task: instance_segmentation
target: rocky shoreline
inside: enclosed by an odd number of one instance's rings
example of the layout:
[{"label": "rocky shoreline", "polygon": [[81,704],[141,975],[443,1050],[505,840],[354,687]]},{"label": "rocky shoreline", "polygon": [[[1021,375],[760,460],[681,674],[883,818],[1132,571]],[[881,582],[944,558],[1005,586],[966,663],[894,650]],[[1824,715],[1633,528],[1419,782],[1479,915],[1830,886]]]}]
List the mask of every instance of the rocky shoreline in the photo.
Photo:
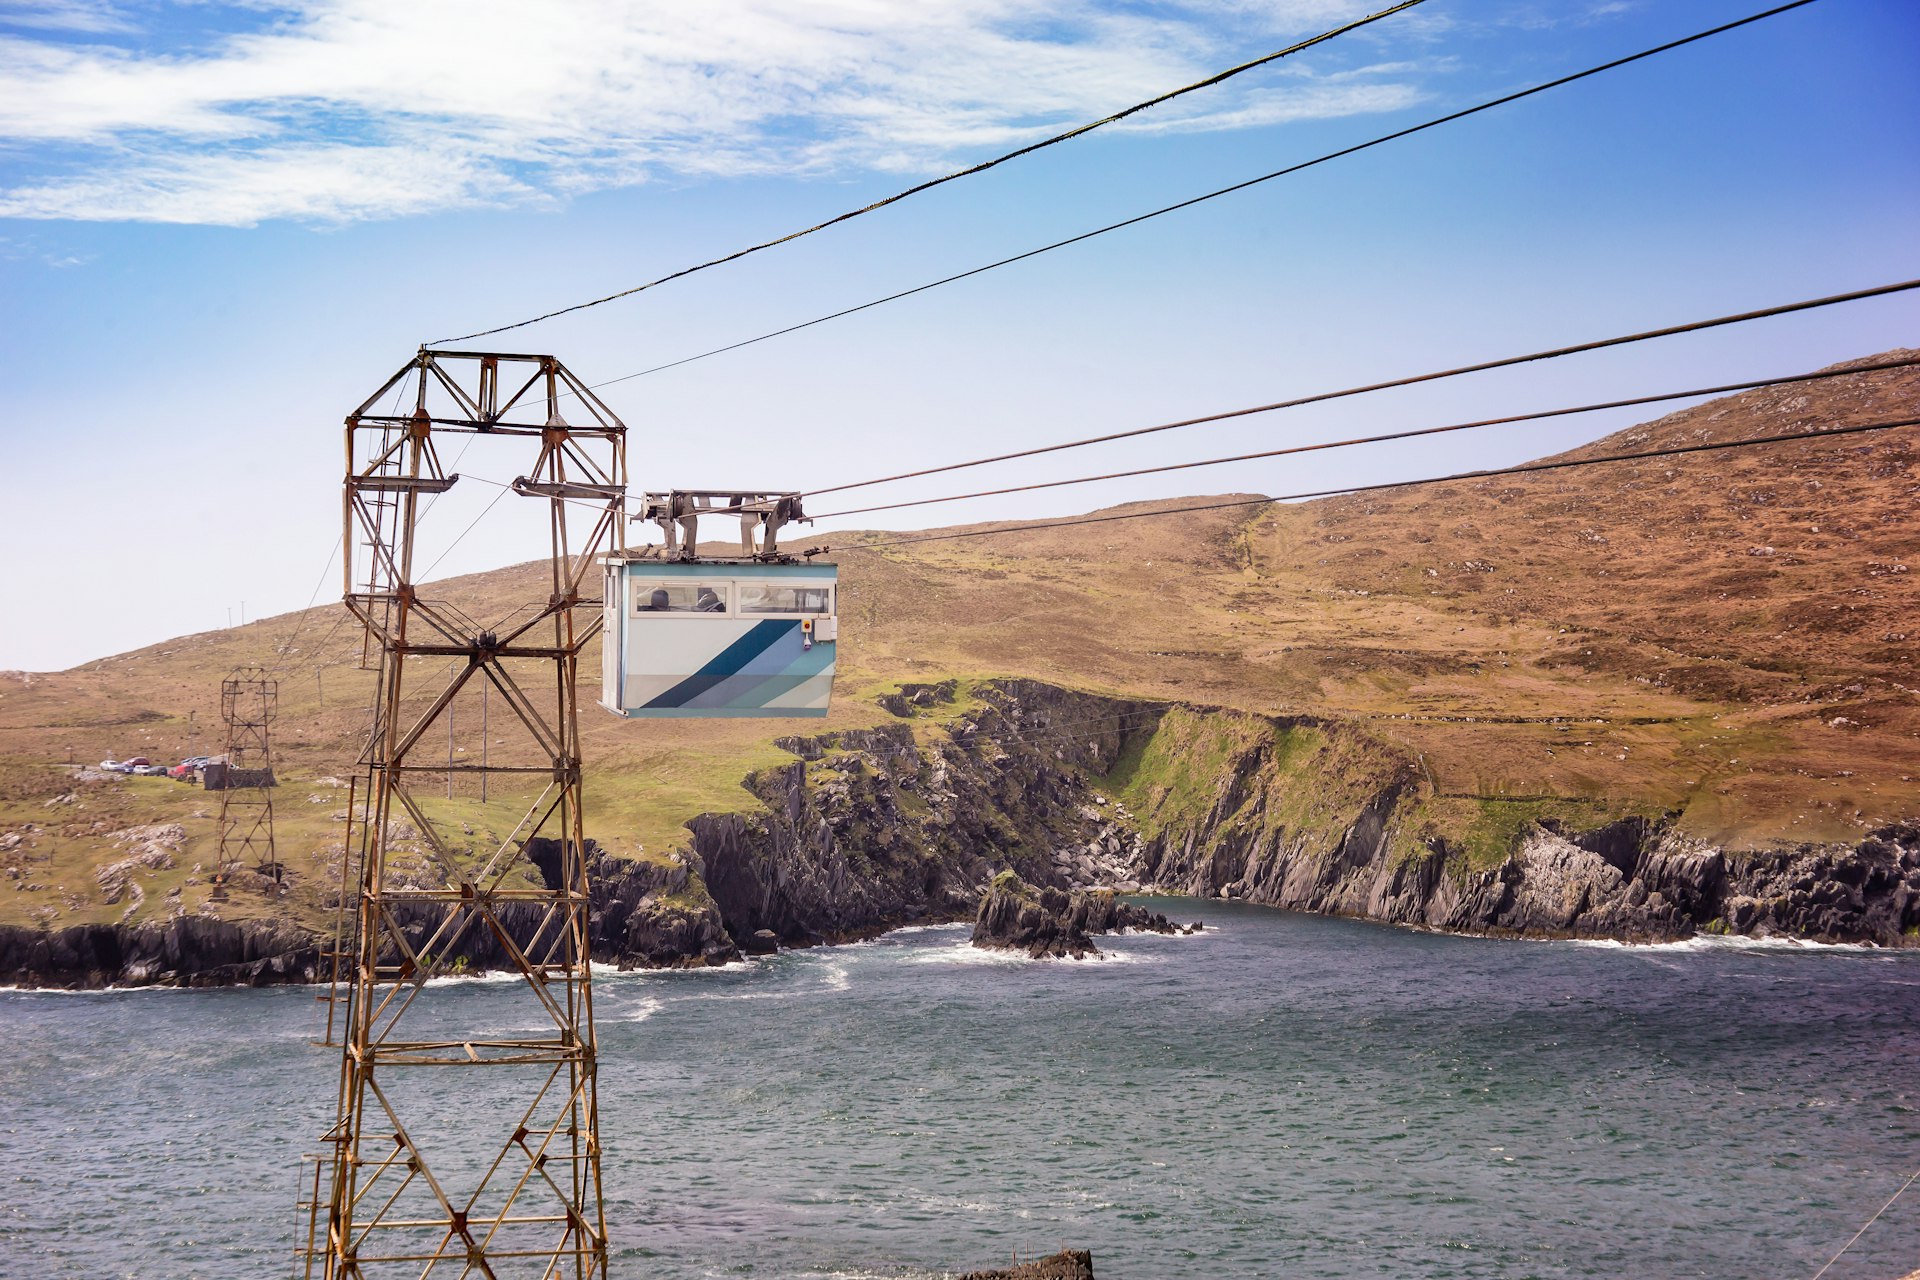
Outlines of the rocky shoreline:
[{"label": "rocky shoreline", "polygon": [[[976,919],[997,874],[1009,871],[1037,892],[1104,889],[1227,899],[1464,933],[1660,942],[1706,933],[1785,936],[1892,947],[1920,946],[1920,825],[1892,824],[1853,842],[1729,851],[1686,838],[1668,817],[1636,817],[1583,827],[1549,816],[1522,824],[1495,859],[1476,854],[1431,818],[1432,789],[1415,760],[1351,723],[1100,697],[1022,679],[981,684],[968,711],[947,718],[954,684],[907,686],[888,699],[895,725],[780,740],[795,760],[745,779],[758,808],[693,817],[685,847],[649,862],[596,855],[591,933],[597,961],[639,967],[713,965],[773,949],[857,940],[901,925]],[[25,986],[248,985],[323,980],[321,941],[286,922],[191,916],[147,924],[0,929],[0,984]],[[498,967],[498,941],[478,935],[463,954],[471,970]],[[944,717],[917,741],[914,720]],[[407,926],[429,932],[425,913]]]}]

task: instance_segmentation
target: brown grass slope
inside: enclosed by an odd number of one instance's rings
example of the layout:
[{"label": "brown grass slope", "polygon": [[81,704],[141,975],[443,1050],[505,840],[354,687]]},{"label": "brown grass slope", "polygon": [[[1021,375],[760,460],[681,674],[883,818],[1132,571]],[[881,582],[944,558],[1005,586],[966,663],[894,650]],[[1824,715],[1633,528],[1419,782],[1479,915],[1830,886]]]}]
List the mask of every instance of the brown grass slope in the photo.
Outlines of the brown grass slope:
[{"label": "brown grass slope", "polygon": [[[905,680],[1020,674],[1095,691],[1355,719],[1419,753],[1437,790],[1470,815],[1543,795],[1601,801],[1611,810],[1679,813],[1688,830],[1734,846],[1845,837],[1920,812],[1920,585],[1911,515],[1920,490],[1913,430],[1375,493],[1294,506],[1262,506],[870,549],[893,534],[834,537],[842,574],[841,680],[829,722],[628,722],[587,710],[590,823],[611,847],[634,856],[664,856],[694,813],[756,804],[739,784],[747,770],[781,759],[774,736],[883,721],[875,696]],[[140,919],[201,905],[216,798],[160,779],[74,785],[59,763],[141,753],[158,759],[217,749],[217,681],[241,662],[281,668],[280,845],[301,887],[287,905],[224,908],[317,914],[345,794],[324,780],[351,775],[372,689],[353,629],[333,606],[166,642],[56,674],[0,674],[0,846],[9,879],[0,882],[0,922]],[[1747,438],[1914,413],[1920,374],[1898,371],[1733,396],[1665,417],[1575,451],[1590,455],[1712,439]],[[125,855],[130,827],[176,821],[185,833],[174,868],[142,873],[143,903],[100,889],[98,868]],[[533,565],[437,583],[434,589],[478,619],[498,618],[546,592]],[[485,835],[512,829],[514,798],[459,791],[435,814]],[[461,703],[461,752],[477,752],[477,706]],[[1144,511],[1190,504],[1181,499],[1113,510]]]}]

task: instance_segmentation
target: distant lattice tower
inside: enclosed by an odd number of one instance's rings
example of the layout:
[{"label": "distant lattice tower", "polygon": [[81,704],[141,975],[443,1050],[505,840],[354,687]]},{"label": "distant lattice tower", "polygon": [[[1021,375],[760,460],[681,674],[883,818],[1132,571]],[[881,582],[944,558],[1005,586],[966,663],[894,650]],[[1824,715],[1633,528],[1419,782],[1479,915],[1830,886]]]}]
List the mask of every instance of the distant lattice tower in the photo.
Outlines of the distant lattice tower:
[{"label": "distant lattice tower", "polygon": [[234,871],[247,866],[279,882],[280,868],[274,841],[272,790],[275,785],[272,764],[270,729],[277,714],[277,683],[260,667],[243,667],[224,680],[221,687],[221,715],[225,728],[224,766],[216,775],[220,781],[219,848],[213,895],[223,898]]}]

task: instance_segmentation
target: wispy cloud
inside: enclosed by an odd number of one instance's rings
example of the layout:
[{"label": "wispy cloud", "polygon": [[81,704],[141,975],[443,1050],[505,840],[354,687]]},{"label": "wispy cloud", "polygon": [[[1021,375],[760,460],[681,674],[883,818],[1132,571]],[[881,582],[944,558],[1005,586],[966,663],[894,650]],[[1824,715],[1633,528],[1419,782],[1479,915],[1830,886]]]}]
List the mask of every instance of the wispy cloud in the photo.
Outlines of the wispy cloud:
[{"label": "wispy cloud", "polygon": [[[310,0],[236,20],[234,7],[192,6],[140,12],[170,34],[126,39],[122,10],[78,0],[0,7],[0,96],[0,135],[11,151],[0,181],[0,216],[31,219],[122,220],[244,225],[277,218],[340,221],[402,216],[449,207],[537,202],[663,176],[930,170],[1112,109],[1361,11],[1349,0],[1285,0],[1117,11],[1071,0],[584,0],[532,10],[520,0]],[[1411,65],[1367,62],[1378,48],[1356,39],[1304,61],[1252,75],[1135,126],[1154,131],[1229,129],[1401,108],[1420,97]]]},{"label": "wispy cloud", "polygon": [[0,236],[0,261],[33,261],[54,269],[65,269],[87,265],[94,260],[95,255],[74,253],[46,246],[36,237],[19,238]]},{"label": "wispy cloud", "polygon": [[93,34],[134,32],[137,27],[119,6],[94,0],[0,0],[0,25],[53,32],[69,32]]}]

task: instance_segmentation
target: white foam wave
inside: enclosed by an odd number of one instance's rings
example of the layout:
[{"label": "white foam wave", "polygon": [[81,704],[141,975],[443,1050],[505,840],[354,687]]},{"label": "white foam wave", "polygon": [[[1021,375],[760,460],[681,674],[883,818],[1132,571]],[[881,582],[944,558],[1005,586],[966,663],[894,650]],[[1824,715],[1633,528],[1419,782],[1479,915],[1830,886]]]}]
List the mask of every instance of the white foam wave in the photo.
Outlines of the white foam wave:
[{"label": "white foam wave", "polygon": [[594,981],[612,987],[627,983],[673,982],[711,979],[738,978],[769,962],[770,957],[744,957],[738,961],[716,966],[646,968],[642,967],[623,969],[616,965],[596,962],[591,966]]},{"label": "white foam wave", "polygon": [[129,994],[144,992],[175,992],[195,989],[175,986],[148,985],[95,988],[69,988],[8,985],[0,987],[0,995],[83,997],[92,997]]},{"label": "white foam wave", "polygon": [[1577,939],[1572,944],[1578,947],[1646,952],[1707,952],[1722,951],[1741,952],[1879,954],[1891,956],[1899,952],[1870,943],[1832,943],[1794,937],[1699,934],[1689,938],[1670,942],[1646,943],[1628,942],[1615,939]]},{"label": "white foam wave", "polygon": [[1082,958],[1085,963],[1135,964],[1155,964],[1164,963],[1164,957],[1124,951],[1110,945],[1101,949],[1100,954]]},{"label": "white foam wave", "polygon": [[891,930],[884,936],[895,938],[924,934],[935,934],[965,931],[970,932],[973,926],[969,921],[959,921],[938,924],[902,926]]},{"label": "white foam wave", "polygon": [[1145,930],[1131,929],[1117,932],[1110,936],[1123,937],[1128,939],[1181,941],[1210,940],[1221,936],[1223,930],[1218,924],[1208,924],[1198,933],[1187,933],[1185,927],[1180,925],[1174,933],[1164,934],[1154,930]]},{"label": "white foam wave", "polygon": [[525,981],[524,976],[516,970],[507,969],[465,974],[446,974],[428,979],[424,985],[430,988],[458,985],[495,985],[519,983]]},{"label": "white foam wave", "polygon": [[[907,957],[909,963],[933,965],[991,965],[1014,966],[1046,962],[1039,961],[1018,950],[991,949],[976,947],[969,941],[941,947],[921,949]],[[1091,965],[1110,964],[1155,964],[1164,962],[1162,957],[1138,954],[1109,946],[1096,955],[1081,957],[1061,957],[1071,963]]]},{"label": "white foam wave", "polygon": [[627,1022],[637,1023],[646,1021],[664,1007],[664,1001],[650,997],[638,999],[632,1007],[618,1011],[617,1020]]},{"label": "white foam wave", "polygon": [[969,941],[916,951],[908,959],[910,963],[937,965],[1020,965],[1034,962],[1022,952],[978,948]]}]

